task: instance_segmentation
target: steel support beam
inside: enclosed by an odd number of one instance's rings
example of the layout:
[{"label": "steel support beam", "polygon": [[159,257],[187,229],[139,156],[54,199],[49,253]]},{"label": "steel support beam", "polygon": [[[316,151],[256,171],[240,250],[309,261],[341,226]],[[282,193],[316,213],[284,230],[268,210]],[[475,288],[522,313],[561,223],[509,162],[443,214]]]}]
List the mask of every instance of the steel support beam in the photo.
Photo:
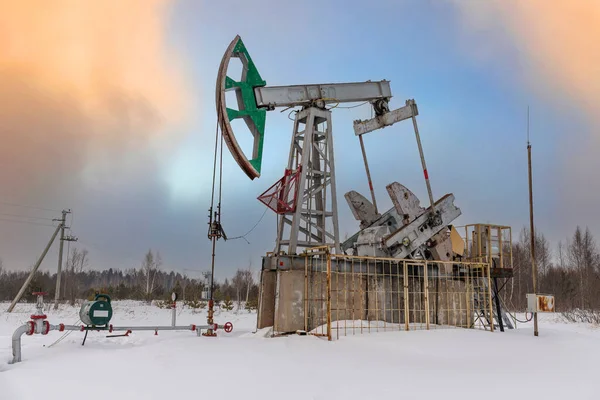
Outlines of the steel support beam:
[{"label": "steel support beam", "polygon": [[340,253],[334,159],[331,117],[331,111],[313,107],[309,107],[297,113],[295,121],[288,162],[288,169],[296,169],[301,165],[295,211],[280,216],[278,227],[277,240],[274,252],[279,255],[282,251],[288,254],[299,254],[302,248],[325,245],[331,245]]},{"label": "steel support beam", "polygon": [[315,101],[319,100],[326,104],[373,101],[380,99],[389,100],[392,96],[389,80],[345,83],[316,84],[281,86],[273,86],[255,87],[254,92],[257,106],[272,109],[276,107],[284,107],[305,106],[310,104]]},{"label": "steel support beam", "polygon": [[366,133],[389,126],[401,121],[414,117],[418,115],[418,109],[414,100],[407,100],[405,106],[365,121],[359,120],[354,121],[354,127],[355,135],[359,136]]}]

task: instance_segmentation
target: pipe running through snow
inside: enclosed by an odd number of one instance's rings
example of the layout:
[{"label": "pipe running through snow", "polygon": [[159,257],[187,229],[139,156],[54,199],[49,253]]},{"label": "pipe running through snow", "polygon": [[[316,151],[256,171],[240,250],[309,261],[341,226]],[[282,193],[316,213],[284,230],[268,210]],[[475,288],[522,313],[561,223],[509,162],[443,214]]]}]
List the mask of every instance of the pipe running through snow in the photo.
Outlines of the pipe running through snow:
[{"label": "pipe running through snow", "polygon": [[169,326],[142,326],[120,327],[114,327],[110,325],[107,327],[95,327],[80,325],[67,325],[63,324],[53,325],[42,319],[35,321],[30,321],[16,329],[12,337],[12,349],[13,359],[11,364],[21,362],[21,338],[23,334],[33,335],[34,333],[46,335],[50,331],[56,330],[60,332],[65,331],[133,331],[150,331],[167,330],[171,331],[180,330],[189,330],[198,332],[198,336],[201,330],[212,329],[212,330],[223,329],[227,332],[231,332],[233,325],[229,322],[224,325],[213,324],[209,325]]},{"label": "pipe running through snow", "polygon": [[30,331],[30,324],[28,323],[17,328],[13,334],[12,339],[12,350],[13,358],[12,363],[21,362],[21,336],[26,333]]}]

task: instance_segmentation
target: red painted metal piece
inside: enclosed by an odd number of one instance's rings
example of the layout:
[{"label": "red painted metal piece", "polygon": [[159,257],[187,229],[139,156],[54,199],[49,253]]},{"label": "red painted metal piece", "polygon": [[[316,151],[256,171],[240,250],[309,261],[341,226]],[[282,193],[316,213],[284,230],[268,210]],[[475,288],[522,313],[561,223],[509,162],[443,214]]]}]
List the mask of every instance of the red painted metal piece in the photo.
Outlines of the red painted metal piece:
[{"label": "red painted metal piece", "polygon": [[233,324],[230,322],[226,322],[224,326],[224,328],[225,332],[229,333],[230,332],[233,330]]},{"label": "red painted metal piece", "polygon": [[300,165],[296,170],[286,169],[283,177],[274,184],[257,198],[261,202],[278,214],[293,213],[296,209],[296,202],[298,190],[299,189],[298,182],[300,177],[301,167]]},{"label": "red painted metal piece", "polygon": [[30,336],[34,334],[35,330],[35,323],[32,321],[28,321],[27,324],[29,329],[26,333],[26,335]]}]

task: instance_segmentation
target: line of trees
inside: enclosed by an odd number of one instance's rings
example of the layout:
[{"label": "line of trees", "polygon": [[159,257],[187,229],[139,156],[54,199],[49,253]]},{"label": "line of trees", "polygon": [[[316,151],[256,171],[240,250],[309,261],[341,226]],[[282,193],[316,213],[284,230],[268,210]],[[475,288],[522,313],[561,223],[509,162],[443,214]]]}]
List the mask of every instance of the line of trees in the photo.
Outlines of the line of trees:
[{"label": "line of trees", "polygon": [[[536,231],[535,236],[535,255],[538,271],[537,292],[555,295],[557,311],[567,311],[575,309],[588,310],[600,310],[600,252],[597,246],[595,239],[587,227],[583,230],[578,225],[573,235],[564,241],[559,241],[554,252],[544,234]],[[530,242],[531,235],[529,229],[523,228],[512,248],[513,253],[514,276],[507,284],[503,294],[505,300],[508,306],[518,311],[524,311],[526,307],[526,293],[533,293]]]},{"label": "line of trees", "polygon": [[[95,292],[108,293],[113,299],[152,300],[168,300],[172,291],[177,291],[180,300],[196,302],[205,300],[208,292],[207,278],[194,279],[175,271],[165,272],[160,254],[149,250],[144,256],[139,268],[95,270],[89,269],[90,261],[87,250],[73,248],[66,260],[61,298],[73,304],[78,299],[91,297]],[[538,268],[538,293],[555,294],[557,311],[582,310],[600,310],[600,253],[595,240],[588,228],[582,229],[578,226],[572,236],[563,242],[559,242],[554,251],[543,233],[536,231],[536,260]],[[515,311],[524,311],[526,307],[526,293],[533,293],[530,251],[530,231],[524,227],[512,244],[514,272],[514,277],[507,281],[502,293],[506,306]],[[237,270],[233,278],[215,283],[214,298],[218,305],[222,302],[258,305],[258,286],[250,267]],[[30,271],[6,271],[0,259],[0,301],[13,300]],[[56,275],[48,272],[38,272],[25,293],[24,301],[35,301],[30,292],[41,290],[48,292],[53,299]]]},{"label": "line of trees", "polygon": [[[179,300],[194,302],[206,301],[209,283],[206,278],[195,279],[174,271],[166,272],[162,270],[162,259],[159,252],[148,251],[144,256],[139,268],[95,270],[89,269],[90,261],[88,251],[84,249],[72,248],[66,260],[62,277],[60,298],[74,306],[76,300],[93,296],[96,292],[105,293],[115,300],[141,300],[149,302],[153,300],[169,300],[173,291],[177,292]],[[255,309],[258,302],[258,287],[250,267],[246,269],[238,269],[232,280],[214,281],[214,295],[215,303],[225,302],[230,303],[237,302],[239,307],[244,303]],[[0,260],[0,302],[13,300],[31,271],[7,271]],[[34,302],[36,297],[30,294],[36,291],[44,291],[48,293],[48,299],[53,299],[56,286],[56,273],[38,271],[33,278],[21,301]]]}]

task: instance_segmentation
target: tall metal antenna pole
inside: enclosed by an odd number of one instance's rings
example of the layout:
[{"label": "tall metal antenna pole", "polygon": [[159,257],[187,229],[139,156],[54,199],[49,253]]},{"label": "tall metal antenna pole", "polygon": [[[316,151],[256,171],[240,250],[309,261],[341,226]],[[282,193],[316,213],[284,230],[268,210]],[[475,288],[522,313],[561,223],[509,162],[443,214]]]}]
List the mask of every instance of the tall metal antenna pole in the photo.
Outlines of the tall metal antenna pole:
[{"label": "tall metal antenna pole", "polygon": [[[529,189],[529,198],[530,220],[531,255],[532,271],[533,291],[537,296],[537,268],[535,256],[535,235],[534,228],[533,205],[532,176],[531,149],[531,145],[529,139],[529,107],[528,105],[527,114],[527,135],[528,167]],[[538,323],[537,312],[534,312],[534,336],[538,336]]]}]

